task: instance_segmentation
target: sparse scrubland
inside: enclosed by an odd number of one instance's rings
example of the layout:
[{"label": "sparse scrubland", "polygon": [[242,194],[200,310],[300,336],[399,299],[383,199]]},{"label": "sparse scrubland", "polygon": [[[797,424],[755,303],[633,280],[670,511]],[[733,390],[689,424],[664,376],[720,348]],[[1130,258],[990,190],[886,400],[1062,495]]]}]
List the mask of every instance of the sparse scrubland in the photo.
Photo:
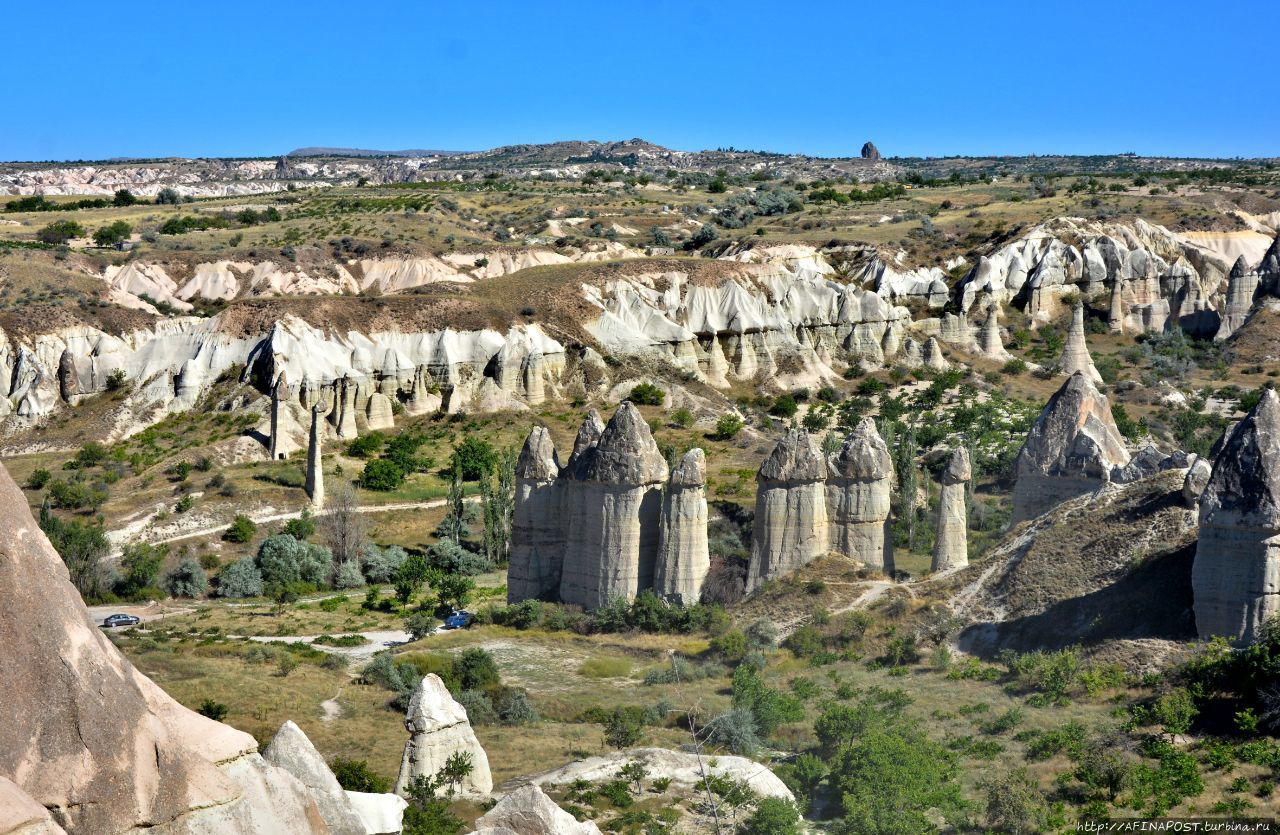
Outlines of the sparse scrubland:
[{"label": "sparse scrubland", "polygon": [[[713,161],[658,171],[620,161],[578,163],[568,176],[526,177],[512,156],[445,182],[303,180],[236,198],[172,192],[104,197],[0,197],[0,323],[8,358],[23,340],[63,327],[120,337],[182,321],[211,322],[231,343],[293,316],[326,335],[539,330],[567,348],[555,385],[529,387],[523,358],[483,357],[476,377],[506,383],[449,410],[440,395],[463,381],[416,382],[394,349],[368,361],[394,378],[390,421],[324,443],[324,509],[310,509],[305,421],[313,398],[288,416],[294,442],[272,461],[265,450],[278,367],[249,352],[185,392],[182,376],[148,364],[147,377],[95,365],[92,392],[63,386],[62,400],[33,418],[5,400],[4,462],[95,615],[124,610],[146,619],[110,637],[146,676],[188,707],[252,734],[264,746],[292,718],[351,790],[382,791],[394,784],[407,738],[402,717],[422,676],[436,674],[466,711],[499,785],[614,750],[643,746],[696,750],[707,759],[739,754],[767,765],[795,796],[794,806],[723,778],[685,787],[625,765],[613,779],[544,786],[561,808],[607,832],[1072,832],[1078,820],[1273,815],[1280,776],[1280,622],[1271,620],[1251,647],[1199,640],[1190,610],[1195,511],[1186,509],[1181,473],[1153,475],[1117,498],[1071,504],[1011,528],[1018,454],[1059,375],[1073,302],[1084,299],[1089,348],[1117,430],[1134,453],[1149,443],[1206,457],[1278,375],[1273,307],[1260,293],[1252,313],[1228,339],[1194,328],[1191,311],[1151,332],[1109,327],[1109,296],[1086,282],[1048,302],[995,297],[1001,357],[981,350],[975,326],[985,308],[961,308],[964,281],[979,261],[1052,219],[1162,226],[1210,253],[1243,253],[1245,232],[1276,236],[1280,175],[1271,162],[1213,161],[1197,167],[1126,158],[848,161],[841,177],[814,178],[806,161],[715,152]],[[593,609],[531,599],[507,604],[516,460],[527,433],[540,424],[566,463],[585,412],[609,415],[624,398],[638,407],[665,460],[705,450],[710,555],[701,601],[667,604],[649,591]],[[788,337],[821,358],[821,371],[775,350],[773,366],[748,377],[704,374],[716,337],[682,366],[677,350],[628,353],[587,321],[600,317],[609,282],[631,281],[634,296],[681,292],[741,279],[739,267],[784,264],[905,310],[904,333],[922,342],[941,334],[946,367],[830,349],[791,321]],[[896,572],[888,576],[831,553],[747,594],[758,469],[786,427],[807,430],[828,457],[865,418],[873,418],[895,471],[889,533]],[[973,462],[967,499],[968,569],[933,575],[939,475],[962,446]],[[445,793],[445,782],[414,802],[407,833],[463,832],[487,808]],[[865,267],[937,272],[945,298],[879,287]],[[409,286],[371,279],[381,260],[427,259],[450,272]],[[176,292],[207,265],[228,261],[226,291]],[[170,281],[108,286],[104,276],[161,264]],[[293,285],[253,283],[255,265],[286,266]],[[968,313],[975,333],[949,340],[943,317]],[[437,628],[455,609],[472,613],[467,629]]]}]

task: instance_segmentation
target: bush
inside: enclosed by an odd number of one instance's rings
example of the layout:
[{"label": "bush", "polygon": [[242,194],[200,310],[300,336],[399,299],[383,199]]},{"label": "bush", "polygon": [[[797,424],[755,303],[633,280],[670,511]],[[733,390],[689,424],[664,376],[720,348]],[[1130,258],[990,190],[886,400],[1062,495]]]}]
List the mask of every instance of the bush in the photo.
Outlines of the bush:
[{"label": "bush", "polygon": [[28,478],[26,485],[28,489],[37,490],[43,489],[49,482],[51,478],[51,472],[46,469],[39,468],[34,470]]},{"label": "bush", "polygon": [[217,595],[226,598],[239,598],[258,597],[263,594],[263,576],[252,558],[244,558],[227,566],[217,575],[218,583]]},{"label": "bush", "polygon": [[228,708],[225,704],[217,702],[212,699],[205,698],[197,709],[198,713],[215,721],[222,721],[226,716],[228,712]]},{"label": "bush", "polygon": [[206,592],[208,585],[204,570],[196,559],[189,557],[179,562],[164,578],[164,588],[171,596],[194,598],[200,597]]},{"label": "bush", "polygon": [[743,420],[736,414],[728,413],[721,416],[717,421],[715,435],[717,439],[726,441],[732,439],[741,431],[744,426]]},{"label": "bush", "polygon": [[797,401],[793,395],[786,393],[775,399],[769,410],[769,414],[780,418],[789,419],[794,417],[798,409]]},{"label": "bush", "polygon": [[257,530],[257,525],[249,517],[242,515],[237,515],[222,537],[226,541],[237,543],[247,543],[251,541]]},{"label": "bush", "polygon": [[641,720],[636,715],[620,707],[612,712],[605,724],[604,734],[606,744],[614,748],[621,749],[633,747],[640,741],[643,733]]},{"label": "bush", "polygon": [[445,573],[469,576],[479,575],[492,570],[493,564],[483,555],[468,551],[451,539],[443,539],[429,546],[426,553],[428,565]]},{"label": "bush", "polygon": [[539,720],[539,715],[529,699],[527,692],[518,688],[505,688],[495,701],[494,707],[501,722],[506,725],[518,726],[531,724]]},{"label": "bush", "polygon": [[454,673],[462,689],[481,690],[500,683],[500,674],[493,656],[485,650],[478,648],[472,648],[465,651],[454,663]]},{"label": "bush", "polygon": [[128,239],[132,232],[132,226],[123,220],[117,220],[111,224],[101,227],[94,232],[93,239],[96,245],[100,247],[113,246]]},{"label": "bush", "polygon": [[665,400],[665,393],[658,387],[652,383],[644,382],[633,387],[627,398],[636,405],[662,406]]},{"label": "bush", "polygon": [[375,793],[386,793],[391,790],[390,781],[373,771],[365,760],[359,760],[336,757],[330,763],[330,768],[342,788],[348,791]]},{"label": "bush", "polygon": [[386,459],[380,458],[367,462],[359,478],[359,485],[365,489],[385,492],[392,491],[400,487],[406,475],[405,471],[393,461]]},{"label": "bush", "polygon": [[410,635],[413,641],[421,640],[434,632],[439,622],[430,612],[419,610],[410,615],[405,622],[405,629]]},{"label": "bush", "polygon": [[754,811],[739,830],[742,835],[799,835],[802,830],[800,826],[800,813],[792,802],[776,797],[766,797],[759,800]]},{"label": "bush", "polygon": [[327,548],[298,540],[285,534],[276,534],[262,541],[258,549],[256,561],[266,586],[292,586],[300,582],[320,587],[328,584],[333,563],[332,554]]},{"label": "bush", "polygon": [[455,448],[453,461],[461,469],[461,476],[464,481],[477,481],[495,468],[498,460],[497,453],[491,443],[469,435]]},{"label": "bush", "polygon": [[349,560],[340,564],[335,571],[332,586],[337,589],[350,589],[365,586],[365,579],[360,566],[355,560]]},{"label": "bush", "polygon": [[390,546],[385,549],[380,549],[372,543],[366,543],[362,548],[360,554],[361,567],[366,580],[370,583],[378,584],[391,582],[396,571],[403,563],[409,554],[398,546]]},{"label": "bush", "polygon": [[67,243],[70,239],[84,236],[86,230],[77,221],[62,219],[50,223],[37,232],[37,239],[44,243],[54,245],[62,245]]},{"label": "bush", "polygon": [[721,746],[738,755],[751,756],[758,752],[762,746],[758,733],[754,717],[750,710],[736,708],[711,720],[704,729],[707,741],[712,744]]},{"label": "bush", "polygon": [[497,724],[498,716],[488,696],[482,692],[475,690],[464,690],[455,695],[454,699],[466,709],[469,722],[473,725],[488,725]]},{"label": "bush", "polygon": [[687,429],[694,424],[694,416],[690,410],[683,407],[672,412],[672,423],[678,427]]}]

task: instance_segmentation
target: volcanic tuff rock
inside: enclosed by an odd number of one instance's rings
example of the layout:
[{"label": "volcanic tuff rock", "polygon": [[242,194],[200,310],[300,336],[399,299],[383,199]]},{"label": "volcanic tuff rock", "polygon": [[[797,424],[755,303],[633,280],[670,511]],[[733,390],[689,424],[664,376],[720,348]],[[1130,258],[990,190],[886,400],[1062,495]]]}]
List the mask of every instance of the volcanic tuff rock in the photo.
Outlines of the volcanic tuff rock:
[{"label": "volcanic tuff rock", "polygon": [[937,338],[931,336],[925,344],[923,362],[924,367],[928,370],[936,372],[944,372],[949,370],[950,366],[942,353],[941,347]]},{"label": "volcanic tuff rock", "polygon": [[893,467],[889,451],[871,418],[864,418],[844,442],[840,451],[830,460],[826,496],[830,536],[829,550],[855,559],[874,569],[892,575],[895,569],[889,528]]},{"label": "volcanic tuff rock", "polygon": [[47,810],[24,792],[10,780],[0,776],[0,835],[65,835],[65,830],[57,824]]},{"label": "volcanic tuff rock", "polygon": [[757,473],[757,494],[752,549],[748,572],[747,590],[754,590],[768,580],[787,574],[828,552],[829,540],[826,488],[827,464],[813,437],[803,430],[793,429],[781,438]]},{"label": "volcanic tuff rock", "polygon": [[[99,631],[70,582],[65,566],[31,516],[24,496],[6,472],[0,472],[0,643],[0,676],[5,682],[6,721],[0,722],[0,774],[48,811],[70,833],[122,833],[144,826],[157,835],[270,832],[318,835],[329,831],[304,784],[260,758],[254,738],[185,709],[137,671]],[[0,781],[0,797],[15,794]]]},{"label": "volcanic tuff rock", "polygon": [[556,805],[537,785],[529,784],[516,789],[501,800],[489,811],[476,821],[475,835],[600,835],[601,831],[593,821],[579,821]]},{"label": "volcanic tuff rock", "polygon": [[1280,416],[1280,397],[1268,388],[1250,414],[1233,431],[1223,447],[1199,503],[1200,536],[1192,575],[1197,630],[1203,639],[1221,635],[1242,644],[1255,640],[1265,620],[1280,612]]},{"label": "volcanic tuff rock", "polygon": [[324,759],[299,727],[291,721],[286,721],[261,753],[265,760],[291,774],[306,786],[333,835],[365,835],[365,827],[354,807]]},{"label": "volcanic tuff rock", "polygon": [[[643,588],[652,588],[660,535],[661,488],[668,476],[668,467],[657,446],[647,423],[633,404],[624,401],[600,435],[598,443],[571,457],[572,477],[577,481],[568,492],[563,516],[568,534],[560,588],[560,600],[590,608],[600,607],[616,597],[631,599]],[[595,425],[581,429],[579,438],[590,437]]]},{"label": "volcanic tuff rock", "polygon": [[1004,362],[1012,357],[1005,348],[1002,334],[999,323],[998,306],[992,305],[988,310],[987,317],[981,329],[980,342],[980,349],[985,358],[998,362]]},{"label": "volcanic tuff rock", "polygon": [[1245,256],[1241,255],[1236,260],[1229,273],[1227,290],[1221,318],[1221,323],[1214,340],[1223,340],[1235,333],[1248,317],[1252,307],[1261,282],[1261,277],[1259,273],[1250,269]]},{"label": "volcanic tuff rock", "polygon": [[1111,414],[1109,402],[1083,373],[1076,373],[1070,377],[1048,403],[1031,429],[1017,459],[1012,522],[1016,523],[1040,515],[1068,498],[1094,491],[1111,480],[1112,471],[1127,464],[1130,457]]},{"label": "volcanic tuff rock", "polygon": [[699,601],[703,584],[710,567],[707,526],[708,512],[705,494],[706,470],[705,453],[698,447],[687,452],[672,470],[663,497],[659,552],[654,579],[654,589],[659,596],[675,603],[688,606]]},{"label": "volcanic tuff rock", "polygon": [[966,505],[966,495],[972,473],[968,451],[962,446],[954,450],[940,479],[941,488],[937,513],[936,534],[932,560],[932,571],[938,572],[966,566],[968,562],[967,541],[968,519]]},{"label": "volcanic tuff rock", "polygon": [[1200,499],[1207,485],[1212,472],[1212,464],[1207,458],[1197,457],[1191,464],[1187,470],[1182,491],[1183,500],[1188,507],[1197,507]]},{"label": "volcanic tuff rock", "polygon": [[551,435],[544,426],[535,426],[527,437],[516,464],[516,489],[513,512],[508,578],[508,600],[513,603],[528,599],[553,599],[558,596],[564,555],[564,538],[560,489],[557,482],[560,469]]},{"label": "volcanic tuff rock", "polygon": [[1060,362],[1061,372],[1068,376],[1081,372],[1096,384],[1104,381],[1094,365],[1087,346],[1084,323],[1084,308],[1082,303],[1078,303],[1073,307],[1071,324],[1069,328]]},{"label": "volcanic tuff rock", "polygon": [[409,784],[418,776],[433,777],[442,769],[451,755],[462,752],[471,756],[472,772],[461,782],[460,793],[467,796],[488,796],[492,791],[493,785],[488,760],[471,727],[465,709],[453,699],[441,679],[436,674],[426,674],[411,697],[405,720],[410,739],[406,744],[395,789],[397,794],[405,795]]},{"label": "volcanic tuff rock", "polygon": [[775,797],[794,802],[794,796],[784,783],[767,767],[745,757],[728,755],[706,757],[690,752],[648,747],[618,751],[577,761],[560,768],[527,778],[535,785],[565,785],[581,779],[591,782],[600,782],[615,779],[619,768],[629,762],[640,762],[647,768],[650,778],[670,778],[673,784],[688,789],[700,789],[704,773],[710,777],[724,777],[746,783],[751,790],[762,797]]},{"label": "volcanic tuff rock", "polygon": [[322,410],[320,404],[315,404],[312,408],[307,455],[307,467],[305,476],[304,489],[313,506],[317,508],[323,507],[325,496],[323,476],[323,465],[321,431],[320,427],[322,422],[321,416]]},{"label": "volcanic tuff rock", "polygon": [[881,155],[876,146],[870,140],[862,146],[860,153],[861,158],[866,159],[878,160],[881,159]]}]

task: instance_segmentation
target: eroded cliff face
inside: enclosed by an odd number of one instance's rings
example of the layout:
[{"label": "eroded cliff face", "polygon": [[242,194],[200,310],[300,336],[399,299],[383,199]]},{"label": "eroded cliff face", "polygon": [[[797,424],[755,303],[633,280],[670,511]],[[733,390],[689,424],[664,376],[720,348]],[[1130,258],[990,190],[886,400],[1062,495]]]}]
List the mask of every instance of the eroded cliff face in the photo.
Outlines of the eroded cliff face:
[{"label": "eroded cliff face", "polygon": [[1199,501],[1200,534],[1192,575],[1197,630],[1203,639],[1222,635],[1237,643],[1248,643],[1257,637],[1264,621],[1280,612],[1280,496],[1280,399],[1273,390],[1265,390],[1255,409],[1227,436]]},{"label": "eroded cliff face", "polygon": [[0,675],[5,683],[5,721],[0,722],[0,776],[48,811],[66,832],[105,835],[146,827],[155,833],[274,832],[317,835],[331,831],[302,782],[260,758],[253,737],[184,708],[133,667],[92,622],[61,561],[30,513],[25,498],[4,469],[0,469],[0,626]]}]

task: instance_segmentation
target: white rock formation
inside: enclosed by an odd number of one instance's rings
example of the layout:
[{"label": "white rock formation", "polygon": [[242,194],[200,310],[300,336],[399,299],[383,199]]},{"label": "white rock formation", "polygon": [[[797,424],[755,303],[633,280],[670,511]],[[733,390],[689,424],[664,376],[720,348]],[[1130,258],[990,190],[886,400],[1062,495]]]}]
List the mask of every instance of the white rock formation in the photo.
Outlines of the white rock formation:
[{"label": "white rock formation", "polygon": [[826,491],[827,464],[814,439],[804,430],[791,429],[777,444],[757,473],[757,494],[752,549],[748,571],[747,590],[755,590],[769,580],[791,572],[828,552],[829,536]]},{"label": "white rock formation", "polygon": [[652,587],[658,554],[662,498],[661,489],[668,476],[668,468],[642,415],[633,404],[624,401],[605,428],[596,444],[571,457],[572,478],[578,482],[566,496],[565,523],[571,533],[564,555],[560,592],[560,600],[593,609],[620,597],[631,600],[640,590]]},{"label": "white rock formation", "polygon": [[957,447],[953,452],[940,479],[941,487],[937,515],[935,543],[932,558],[932,571],[936,573],[966,566],[968,562],[967,539],[968,517],[966,503],[966,494],[972,474],[968,452],[964,447]]},{"label": "white rock formation", "polygon": [[395,794],[368,793],[346,790],[346,795],[363,826],[365,835],[398,835],[402,831],[404,811],[408,804],[405,799]]},{"label": "white rock formation", "polygon": [[985,358],[997,362],[1004,362],[1012,357],[1005,348],[1003,337],[999,323],[999,308],[995,305],[990,305],[980,335],[980,351]]},{"label": "white rock formation", "polygon": [[1261,282],[1261,276],[1259,272],[1251,270],[1245,256],[1240,255],[1230,270],[1225,301],[1222,312],[1221,323],[1214,340],[1224,340],[1230,337],[1248,318]]},{"label": "white rock formation", "polygon": [[950,369],[950,365],[943,355],[939,341],[936,337],[931,337],[925,342],[923,362],[925,368],[930,371],[939,372],[944,372]]},{"label": "white rock formation", "polygon": [[460,795],[486,797],[492,792],[493,786],[488,759],[471,728],[465,709],[452,698],[441,679],[436,674],[427,674],[411,697],[405,720],[410,737],[405,747],[395,792],[403,796],[412,780],[419,776],[433,777],[444,767],[451,754],[462,753],[470,756],[473,771],[461,782]]},{"label": "white rock formation", "polygon": [[1110,481],[1114,470],[1126,466],[1130,457],[1112,416],[1109,402],[1083,373],[1077,373],[1068,379],[1043,410],[1030,431],[1016,462],[1016,482],[1014,490],[1012,522],[1015,523],[1041,515],[1067,499],[1094,491]]},{"label": "white rock formation", "polygon": [[874,421],[865,417],[844,442],[840,451],[830,460],[826,494],[830,536],[829,550],[859,561],[871,568],[892,576],[895,569],[890,531],[891,493],[894,472],[889,450],[877,430]]},{"label": "white rock formation", "polygon": [[283,371],[276,380],[271,392],[271,403],[269,437],[269,456],[272,461],[287,458],[286,446],[282,442],[282,410],[286,409],[289,398],[288,385]]},{"label": "white rock formation", "polygon": [[1082,373],[1095,383],[1102,383],[1102,377],[1094,365],[1088,350],[1084,324],[1084,308],[1082,303],[1078,303],[1073,307],[1072,318],[1059,364],[1061,372],[1067,376]]},{"label": "white rock formation", "polygon": [[394,428],[394,414],[391,398],[384,394],[375,392],[369,396],[366,408],[366,420],[369,430],[374,431]]},{"label": "white rock formation", "polygon": [[507,795],[477,821],[474,835],[600,835],[601,831],[593,821],[580,822],[556,805],[537,785],[527,784],[516,789]]},{"label": "white rock formation", "polygon": [[670,778],[674,785],[687,789],[701,786],[703,770],[708,776],[721,776],[746,783],[754,792],[763,797],[775,797],[794,802],[794,796],[784,783],[765,766],[744,757],[728,755],[705,756],[699,757],[696,753],[657,748],[636,748],[578,760],[563,767],[527,778],[535,785],[564,785],[580,779],[590,782],[600,782],[615,779],[619,768],[629,762],[640,762],[646,766],[650,778]]},{"label": "white rock formation", "polygon": [[1185,503],[1188,507],[1198,507],[1199,502],[1212,474],[1212,464],[1208,459],[1201,457],[1196,457],[1187,470],[1182,490],[1182,496]]},{"label": "white rock formation", "polygon": [[562,493],[557,482],[560,469],[550,434],[544,426],[535,426],[526,439],[516,465],[516,480],[507,584],[509,602],[514,603],[528,599],[555,600],[559,594],[565,546],[564,520],[562,516],[568,509],[561,506]]},{"label": "white rock formation", "polygon": [[259,757],[253,737],[184,708],[134,667],[103,634],[70,581],[66,567],[39,528],[20,489],[0,467],[0,677],[4,682],[4,721],[0,721],[0,825],[24,833],[123,833],[143,830],[168,835],[258,835],[268,832],[284,835],[327,835],[330,831],[307,787],[286,771]]},{"label": "white rock formation", "polygon": [[333,835],[366,835],[365,826],[348,797],[323,758],[300,728],[288,719],[262,752],[263,759],[297,778],[307,789],[316,803],[318,810]]},{"label": "white rock formation", "polygon": [[1256,640],[1265,621],[1280,613],[1280,398],[1269,388],[1249,415],[1232,431],[1221,451],[1199,502],[1199,537],[1192,575],[1197,630],[1202,639],[1221,636],[1241,645]]},{"label": "white rock formation", "polygon": [[1108,312],[1108,329],[1113,334],[1123,334],[1125,329],[1124,325],[1126,312],[1123,300],[1123,279],[1118,276],[1111,283],[1111,291]]},{"label": "white rock formation", "polygon": [[318,402],[312,408],[307,455],[307,467],[305,475],[304,489],[313,507],[320,508],[324,506],[325,494],[323,475],[322,442],[320,434],[322,408]]},{"label": "white rock formation", "polygon": [[707,526],[708,511],[705,493],[705,453],[698,447],[687,452],[672,470],[662,498],[662,513],[658,555],[654,579],[654,589],[659,596],[674,603],[689,606],[699,601],[704,581],[710,569]]}]

